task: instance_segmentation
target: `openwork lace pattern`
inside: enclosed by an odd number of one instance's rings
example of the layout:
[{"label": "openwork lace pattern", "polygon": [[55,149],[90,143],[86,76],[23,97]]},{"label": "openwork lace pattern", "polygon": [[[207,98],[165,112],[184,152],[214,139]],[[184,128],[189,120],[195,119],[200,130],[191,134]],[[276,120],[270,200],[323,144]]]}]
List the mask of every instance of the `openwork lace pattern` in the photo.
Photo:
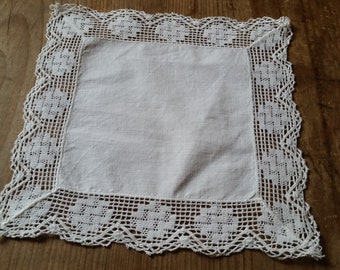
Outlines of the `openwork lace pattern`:
[{"label": "openwork lace pattern", "polygon": [[[299,134],[301,119],[292,98],[294,79],[291,65],[287,60],[287,48],[292,35],[288,18],[271,19],[267,17],[241,22],[228,18],[214,17],[195,19],[175,14],[158,14],[152,15],[133,10],[119,10],[106,13],[101,13],[82,6],[66,5],[53,5],[51,17],[47,27],[47,42],[38,58],[36,72],[37,80],[25,103],[24,118],[25,122],[23,130],[17,138],[12,157],[13,178],[1,194],[0,207],[0,234],[9,237],[34,237],[41,234],[54,234],[63,239],[85,245],[110,245],[113,241],[150,254],[156,254],[185,247],[208,255],[227,255],[246,249],[258,249],[273,257],[282,259],[309,256],[316,258],[322,257],[318,230],[303,195],[307,171],[301,152],[297,147],[297,138]],[[254,126],[259,184],[258,189],[258,199],[236,202],[148,198],[142,197],[80,193],[59,188],[56,177],[63,149],[63,135],[74,97],[81,55],[81,45],[84,39],[94,37],[99,39],[185,44],[212,47],[245,48],[248,52],[251,70]]]}]

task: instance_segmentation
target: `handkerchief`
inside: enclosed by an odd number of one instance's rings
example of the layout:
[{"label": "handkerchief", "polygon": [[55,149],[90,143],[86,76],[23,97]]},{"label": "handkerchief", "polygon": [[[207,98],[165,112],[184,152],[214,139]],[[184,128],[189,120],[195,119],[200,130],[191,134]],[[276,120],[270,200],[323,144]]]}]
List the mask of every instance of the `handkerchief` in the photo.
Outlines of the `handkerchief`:
[{"label": "handkerchief", "polygon": [[47,29],[47,42],[38,58],[36,69],[36,82],[25,103],[24,114],[24,127],[15,144],[12,159],[13,178],[1,194],[0,209],[0,234],[9,237],[35,237],[42,234],[54,234],[63,239],[85,245],[110,245],[113,241],[152,255],[183,248],[210,255],[228,255],[246,248],[261,250],[270,256],[283,259],[307,256],[318,258],[322,256],[316,224],[303,197],[307,171],[301,152],[297,147],[301,119],[292,98],[294,79],[291,65],[287,60],[287,49],[292,34],[288,17],[274,19],[267,17],[241,22],[226,17],[211,17],[196,19],[176,14],[149,14],[133,10],[119,10],[103,13],[76,5],[54,5]]}]

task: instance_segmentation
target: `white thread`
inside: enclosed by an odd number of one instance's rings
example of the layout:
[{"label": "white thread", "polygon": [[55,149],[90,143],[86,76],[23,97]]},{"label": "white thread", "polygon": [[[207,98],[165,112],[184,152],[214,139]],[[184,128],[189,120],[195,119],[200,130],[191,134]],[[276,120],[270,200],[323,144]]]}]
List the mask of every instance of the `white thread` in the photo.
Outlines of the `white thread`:
[{"label": "white thread", "polygon": [[[299,150],[290,142],[296,142],[300,128],[301,120],[290,95],[294,85],[294,77],[289,63],[286,59],[286,51],[292,34],[289,28],[289,19],[285,17],[277,20],[266,17],[243,22],[221,17],[204,18],[199,20],[175,14],[158,14],[152,15],[132,10],[120,10],[107,13],[100,13],[81,6],[56,4],[51,5],[52,15],[47,31],[48,41],[38,59],[36,73],[39,79],[25,103],[25,127],[16,142],[12,157],[13,181],[7,185],[0,198],[0,234],[15,237],[34,236],[44,233],[58,234],[61,238],[88,245],[99,245],[106,246],[113,242],[124,243],[129,246],[152,255],[183,247],[209,255],[228,255],[246,248],[260,249],[269,255],[280,259],[310,256],[318,259],[322,256],[316,224],[309,212],[309,206],[304,201],[301,191],[305,186],[307,168]],[[254,105],[254,121],[259,175],[261,175],[259,190],[263,202],[254,201],[234,202],[146,198],[134,196],[86,194],[74,191],[57,189],[55,176],[57,172],[66,122],[69,115],[76,84],[82,40],[88,37],[117,40],[185,44],[196,46],[227,48],[247,48],[251,64]],[[56,220],[44,220],[49,213],[56,216]],[[20,206],[23,197],[28,205]],[[41,192],[36,193],[35,186],[41,187]]]}]

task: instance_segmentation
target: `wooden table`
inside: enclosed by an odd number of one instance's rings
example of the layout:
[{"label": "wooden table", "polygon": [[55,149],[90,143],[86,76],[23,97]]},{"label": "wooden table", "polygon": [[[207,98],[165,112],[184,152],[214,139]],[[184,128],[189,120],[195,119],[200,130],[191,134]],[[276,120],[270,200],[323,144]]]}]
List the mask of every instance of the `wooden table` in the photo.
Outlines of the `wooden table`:
[{"label": "wooden table", "polygon": [[[49,237],[41,237],[32,240],[0,239],[0,269],[125,269],[163,269],[233,269],[340,269],[340,226],[339,222],[340,188],[339,176],[340,110],[340,0],[284,0],[280,1],[264,0],[193,0],[189,1],[173,0],[118,0],[114,1],[100,0],[85,0],[74,2],[102,11],[123,8],[143,10],[148,13],[163,12],[174,12],[198,18],[209,16],[227,16],[245,21],[251,17],[270,16],[276,18],[283,15],[290,17],[295,35],[289,50],[289,59],[293,64],[296,77],[296,90],[294,97],[304,121],[299,142],[310,171],[308,185],[305,195],[321,231],[321,240],[326,258],[318,262],[311,260],[287,261],[281,262],[256,251],[246,251],[228,257],[212,258],[184,250],[151,257],[133,250],[128,250],[124,245],[114,244],[108,248],[99,247],[95,248],[85,247]],[[35,61],[45,41],[44,32],[49,16],[49,5],[53,1],[41,0],[0,0],[0,189],[11,180],[10,151],[18,134],[22,128],[22,109],[25,98],[35,81],[34,75]]]}]

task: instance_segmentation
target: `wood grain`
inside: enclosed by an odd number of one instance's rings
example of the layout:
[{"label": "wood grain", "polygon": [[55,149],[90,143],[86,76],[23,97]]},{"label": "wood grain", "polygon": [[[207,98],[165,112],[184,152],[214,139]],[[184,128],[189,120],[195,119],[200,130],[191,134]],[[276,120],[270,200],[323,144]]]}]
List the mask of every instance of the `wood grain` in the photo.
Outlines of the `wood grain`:
[{"label": "wood grain", "polygon": [[[133,250],[128,250],[124,245],[114,244],[108,248],[96,248],[84,247],[49,237],[41,237],[31,240],[22,240],[1,238],[0,243],[0,269],[125,269],[178,269],[241,269],[245,270],[252,269],[309,269],[322,270],[340,269],[340,226],[339,222],[340,188],[339,178],[340,98],[340,19],[340,2],[336,0],[284,0],[280,1],[264,0],[192,0],[188,1],[174,0],[118,0],[114,1],[100,0],[86,0],[73,2],[103,11],[121,8],[131,8],[145,11],[149,13],[162,12],[174,12],[198,18],[209,16],[227,16],[246,21],[251,17],[270,16],[276,18],[283,15],[290,17],[295,34],[289,50],[289,59],[293,64],[296,77],[296,90],[293,96],[304,121],[299,142],[310,171],[308,185],[305,196],[312,208],[312,212],[320,228],[322,244],[326,258],[320,261],[299,260],[281,262],[270,258],[258,251],[245,251],[228,257],[212,258],[184,250],[151,257]],[[53,1],[15,0],[0,0],[0,189],[11,180],[10,153],[17,135],[22,129],[22,109],[25,98],[35,80],[34,75],[35,61],[45,41],[44,32],[49,16],[49,6]]]}]

